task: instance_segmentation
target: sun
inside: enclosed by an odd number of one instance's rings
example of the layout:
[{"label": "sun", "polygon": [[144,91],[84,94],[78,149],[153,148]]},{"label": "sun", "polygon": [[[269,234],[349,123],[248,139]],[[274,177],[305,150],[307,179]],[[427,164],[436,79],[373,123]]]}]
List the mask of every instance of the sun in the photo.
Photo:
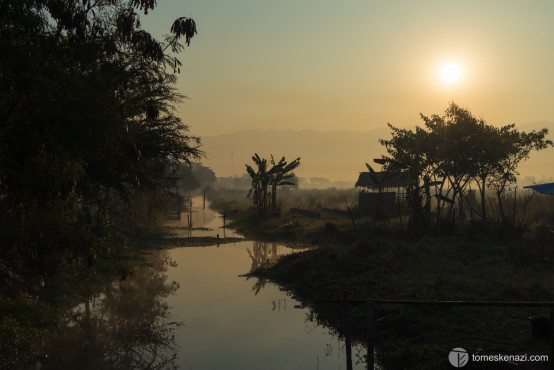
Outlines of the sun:
[{"label": "sun", "polygon": [[443,82],[449,84],[453,84],[459,82],[463,74],[463,69],[461,65],[457,63],[451,62],[453,63],[448,63],[442,66],[440,70],[440,76]]}]

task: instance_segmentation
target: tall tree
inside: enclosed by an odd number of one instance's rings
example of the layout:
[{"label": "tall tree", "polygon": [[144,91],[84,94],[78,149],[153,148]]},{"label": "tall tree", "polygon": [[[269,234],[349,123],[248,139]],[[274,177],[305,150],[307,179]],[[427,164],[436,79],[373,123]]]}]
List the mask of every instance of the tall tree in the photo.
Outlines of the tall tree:
[{"label": "tall tree", "polygon": [[420,115],[424,122],[424,128],[418,127],[414,130],[399,129],[389,124],[392,131],[392,139],[380,140],[389,154],[376,161],[389,171],[406,171],[412,180],[410,191],[410,198],[414,217],[418,217],[423,193],[430,200],[431,193],[427,188],[433,185],[437,207],[437,220],[441,211],[441,204],[446,202],[451,212],[457,202],[461,215],[465,190],[472,182],[476,183],[480,191],[481,199],[481,215],[485,220],[487,216],[486,203],[486,190],[493,188],[498,200],[500,215],[504,217],[501,197],[508,185],[516,181],[518,164],[528,158],[532,150],[541,150],[553,145],[552,141],[546,139],[547,129],[527,133],[516,130],[514,124],[498,128],[488,124],[484,120],[475,118],[469,110],[460,107],[452,102],[447,108],[442,116],[434,115],[428,117]]},{"label": "tall tree", "polygon": [[429,147],[429,136],[426,131],[418,127],[415,131],[397,128],[389,123],[388,125],[392,132],[392,138],[388,140],[380,139],[380,143],[386,148],[388,155],[374,161],[382,165],[384,170],[391,173],[400,172],[404,172],[408,174],[410,181],[410,185],[407,190],[407,199],[410,215],[409,224],[411,228],[418,229],[422,227],[425,222],[423,218],[422,205],[423,198],[422,187],[424,178],[431,170],[432,161],[428,158],[429,150],[425,149]]},{"label": "tall tree", "polygon": [[462,213],[464,191],[472,179],[475,172],[483,158],[477,155],[480,151],[480,137],[484,134],[485,122],[477,119],[467,110],[462,108],[451,102],[443,116],[434,115],[429,118],[421,114],[432,145],[433,146],[426,148],[427,154],[434,172],[441,178],[447,181],[450,186],[452,193],[449,204],[449,211],[451,212],[458,199],[460,213]]},{"label": "tall tree", "polygon": [[515,129],[515,125],[511,124],[500,128],[497,133],[497,137],[491,150],[495,153],[500,152],[496,165],[492,167],[489,184],[494,191],[498,201],[499,210],[502,221],[505,221],[505,214],[503,206],[502,196],[509,184],[515,184],[518,173],[517,169],[520,163],[528,158],[533,150],[542,150],[554,145],[552,141],[545,138],[549,131],[545,128],[539,131],[533,131],[528,133],[519,131]]},{"label": "tall tree", "polygon": [[109,224],[108,204],[115,198],[122,203],[136,189],[144,187],[156,190],[170,186],[177,163],[201,156],[199,140],[187,134],[188,128],[173,112],[173,105],[182,98],[173,86],[181,64],[176,55],[183,47],[181,40],[188,44],[196,32],[194,20],[186,18],[178,18],[171,28],[171,36],[160,42],[140,28],[139,10],[146,14],[155,7],[155,0],[0,0],[0,167],[0,220],[1,246],[27,252],[35,260],[45,253],[55,252],[88,253],[97,246],[93,241],[101,225]]}]

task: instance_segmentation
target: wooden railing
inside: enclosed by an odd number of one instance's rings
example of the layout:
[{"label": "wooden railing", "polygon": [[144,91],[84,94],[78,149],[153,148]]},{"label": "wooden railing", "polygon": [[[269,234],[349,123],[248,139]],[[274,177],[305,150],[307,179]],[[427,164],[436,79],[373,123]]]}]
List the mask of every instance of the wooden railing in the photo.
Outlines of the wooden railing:
[{"label": "wooden railing", "polygon": [[342,302],[344,306],[345,317],[344,322],[347,370],[352,370],[352,355],[351,346],[352,340],[351,336],[350,309],[351,303],[362,304],[366,304],[367,310],[367,370],[373,370],[375,365],[374,351],[375,343],[375,317],[374,305],[415,305],[438,306],[462,306],[485,307],[550,307],[550,325],[551,351],[549,359],[551,369],[554,369],[554,302],[530,302],[518,301],[514,302],[496,301],[438,301],[416,300],[365,300],[342,298],[344,299],[318,299],[318,301],[325,302]]}]

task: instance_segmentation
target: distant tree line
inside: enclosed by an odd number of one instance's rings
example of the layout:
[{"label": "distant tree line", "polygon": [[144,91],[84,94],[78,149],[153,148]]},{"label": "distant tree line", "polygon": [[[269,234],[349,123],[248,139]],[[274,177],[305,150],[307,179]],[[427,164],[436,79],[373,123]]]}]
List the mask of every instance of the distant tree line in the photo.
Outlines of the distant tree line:
[{"label": "distant tree line", "polygon": [[252,195],[253,203],[260,215],[265,215],[269,212],[278,210],[277,197],[277,189],[281,186],[292,186],[297,184],[297,179],[293,172],[300,164],[300,157],[289,163],[283,157],[276,163],[272,154],[269,159],[261,158],[257,153],[252,157],[255,167],[246,164],[246,170],[251,178],[251,188],[247,196]]},{"label": "distant tree line", "polygon": [[176,179],[178,164],[201,156],[198,138],[187,135],[188,128],[173,112],[173,107],[182,97],[173,86],[181,65],[176,56],[197,32],[193,19],[181,17],[172,24],[170,36],[160,42],[140,28],[139,10],[146,14],[155,7],[155,0],[0,0],[0,256],[18,255],[30,266],[43,270],[47,259],[58,265],[66,261],[90,257],[106,247],[111,220],[139,189],[162,191],[169,189]]},{"label": "distant tree line", "polygon": [[[491,192],[495,197],[501,221],[505,221],[505,211],[503,203],[503,196],[510,185],[515,183],[519,164],[528,157],[533,150],[541,150],[553,145],[552,141],[546,139],[547,129],[529,132],[523,132],[516,129],[514,124],[498,127],[493,126],[475,117],[467,110],[460,107],[452,102],[442,116],[436,115],[429,117],[421,115],[424,125],[413,130],[397,128],[389,124],[393,138],[379,140],[386,149],[388,154],[376,160],[387,172],[407,172],[412,183],[407,192],[407,199],[411,213],[411,220],[414,227],[425,227],[431,220],[431,202],[435,204],[435,216],[438,221],[442,215],[453,218],[455,207],[462,214],[464,204],[471,206],[473,211],[483,219],[488,220],[487,192]],[[480,206],[475,208],[467,198],[467,190],[472,184],[476,186],[480,195]]]}]

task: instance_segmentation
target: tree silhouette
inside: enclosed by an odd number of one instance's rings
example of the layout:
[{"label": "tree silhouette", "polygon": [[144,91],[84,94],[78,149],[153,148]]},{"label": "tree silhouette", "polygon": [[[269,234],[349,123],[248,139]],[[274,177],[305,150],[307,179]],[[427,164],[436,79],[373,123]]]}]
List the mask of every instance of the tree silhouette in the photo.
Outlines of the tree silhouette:
[{"label": "tree silhouette", "polygon": [[[472,182],[478,185],[481,197],[481,218],[487,219],[486,198],[486,189],[493,189],[498,200],[500,216],[504,218],[502,195],[510,184],[515,183],[518,164],[528,158],[532,150],[541,150],[553,145],[552,141],[546,139],[547,129],[528,133],[518,131],[513,124],[497,128],[473,116],[469,110],[460,107],[452,102],[445,111],[443,116],[435,115],[428,117],[421,115],[425,127],[418,127],[414,130],[399,129],[389,124],[392,132],[392,138],[387,140],[380,139],[380,143],[385,146],[388,154],[377,160],[386,170],[391,172],[404,171],[408,173],[413,184],[409,190],[409,195],[413,217],[421,217],[425,214],[420,212],[422,199],[427,198],[426,204],[428,208],[432,195],[436,202],[437,221],[439,219],[443,203],[448,205],[448,216],[453,217],[453,208],[457,205],[461,216],[465,191]],[[417,221],[413,224],[421,228],[421,222]]]},{"label": "tree silhouette", "polygon": [[0,152],[0,244],[4,250],[11,249],[40,264],[46,255],[54,253],[59,262],[96,252],[106,244],[98,240],[109,236],[109,225],[120,205],[130,200],[137,189],[165,190],[171,187],[177,163],[200,157],[199,139],[188,135],[188,128],[173,112],[173,107],[182,97],[173,86],[181,65],[176,55],[184,46],[180,43],[183,39],[188,44],[196,32],[196,24],[190,18],[178,18],[171,28],[171,36],[160,42],[140,28],[139,10],[147,14],[155,5],[155,0],[0,0]]},{"label": "tree silhouette", "polygon": [[[256,167],[256,169],[246,163],[246,169],[251,178],[251,188],[247,196],[253,195],[253,202],[257,209],[260,215],[265,215],[269,211],[277,210],[277,190],[279,186],[296,185],[296,178],[293,172],[300,164],[300,157],[289,163],[283,157],[276,163],[272,154],[269,161],[255,153],[252,159]],[[272,167],[269,168],[270,163]]]},{"label": "tree silhouette", "polygon": [[270,179],[268,173],[268,162],[266,158],[262,159],[256,152],[252,158],[256,166],[256,170],[249,165],[246,165],[246,169],[252,180],[251,188],[247,196],[253,195],[253,202],[257,209],[259,214],[264,214],[266,213],[268,201],[267,196],[268,187]]},{"label": "tree silhouette", "polygon": [[273,210],[277,210],[277,188],[280,186],[289,186],[296,185],[297,181],[296,177],[293,172],[300,164],[300,157],[291,162],[287,164],[284,155],[278,163],[275,162],[272,154],[271,156],[271,163],[273,166],[269,173],[271,189],[271,207]]}]

